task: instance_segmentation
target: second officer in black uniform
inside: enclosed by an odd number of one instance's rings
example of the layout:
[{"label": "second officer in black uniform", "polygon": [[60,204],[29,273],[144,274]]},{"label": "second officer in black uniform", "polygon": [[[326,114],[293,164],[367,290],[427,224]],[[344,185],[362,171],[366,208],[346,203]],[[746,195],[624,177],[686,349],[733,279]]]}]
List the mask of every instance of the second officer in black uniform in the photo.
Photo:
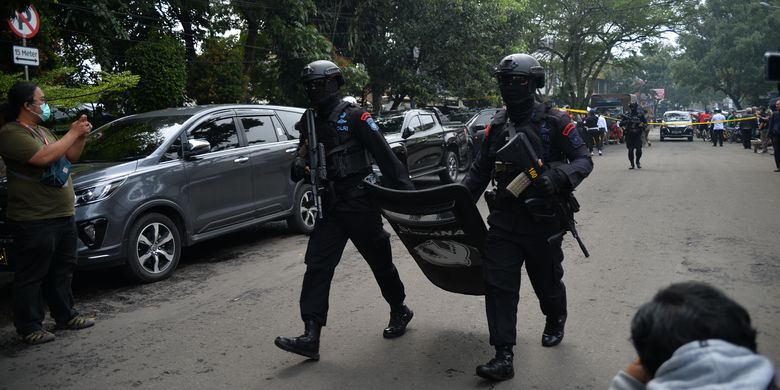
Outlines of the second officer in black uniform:
[{"label": "second officer in black uniform", "polygon": [[[330,285],[346,244],[349,239],[368,263],[378,283],[383,296],[390,306],[390,320],[382,335],[387,339],[403,335],[414,313],[404,303],[405,297],[404,286],[392,261],[389,233],[384,230],[379,209],[369,200],[362,183],[364,178],[372,173],[372,157],[381,170],[383,184],[396,189],[414,190],[406,169],[393,153],[370,114],[356,104],[343,101],[339,90],[345,81],[339,68],[330,61],[320,60],[308,64],[303,70],[301,80],[304,84],[308,98],[315,110],[315,125],[317,140],[324,145],[326,157],[327,181],[323,195],[323,218],[318,220],[310,237],[305,257],[306,268],[300,299],[300,309],[305,328],[304,334],[298,337],[276,337],[275,344],[281,349],[318,360],[321,327],[326,326]],[[293,179],[300,180],[308,169],[308,138],[305,114],[300,123],[301,132],[299,155],[293,167]]]},{"label": "second officer in black uniform", "polygon": [[[495,358],[477,367],[476,375],[493,380],[505,380],[513,377],[513,347],[516,342],[517,307],[519,300],[521,268],[524,264],[546,320],[541,342],[544,347],[556,346],[562,341],[567,314],[566,291],[562,279],[563,275],[561,243],[565,232],[562,222],[556,215],[551,202],[567,199],[575,187],[591,172],[593,165],[587,149],[575,126],[564,112],[535,101],[535,90],[544,86],[544,72],[536,58],[525,54],[513,54],[502,59],[495,73],[506,108],[497,113],[486,131],[486,137],[464,183],[477,200],[491,180],[495,179],[497,190],[486,195],[491,210],[488,219],[489,228],[483,262],[483,274],[486,291],[486,311],[491,343],[496,349]],[[506,187],[523,169],[510,161],[501,161],[497,154],[517,132],[525,132],[545,168],[532,187],[515,198]]]},{"label": "second officer in black uniform", "polygon": [[638,105],[635,101],[629,104],[629,114],[622,114],[619,126],[623,128],[624,132],[624,138],[626,146],[628,150],[628,157],[630,164],[629,169],[637,168],[641,169],[642,145],[643,144],[642,137],[644,131],[647,126],[647,121],[644,115],[638,111]]}]

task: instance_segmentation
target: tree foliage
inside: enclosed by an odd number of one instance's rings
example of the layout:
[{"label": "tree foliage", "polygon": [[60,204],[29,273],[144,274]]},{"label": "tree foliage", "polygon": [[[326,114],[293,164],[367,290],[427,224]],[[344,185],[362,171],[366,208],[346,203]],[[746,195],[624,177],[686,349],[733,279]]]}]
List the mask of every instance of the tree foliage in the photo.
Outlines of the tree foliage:
[{"label": "tree foliage", "polygon": [[331,40],[338,54],[364,64],[370,77],[369,88],[373,94],[375,111],[383,94],[390,94],[396,103],[405,97],[421,102],[433,101],[443,93],[458,97],[480,97],[495,91],[490,71],[502,56],[517,48],[521,41],[522,30],[518,28],[511,29],[502,27],[525,25],[522,3],[513,1],[478,2],[459,0],[425,0],[421,1],[399,0],[390,1],[322,0],[318,2],[317,28]]},{"label": "tree foliage", "polygon": [[674,77],[683,84],[698,90],[712,90],[720,92],[732,99],[739,109],[745,104],[763,105],[766,101],[765,97],[772,86],[763,80],[763,55],[765,51],[779,49],[780,33],[773,22],[780,17],[778,10],[764,7],[756,2],[735,5],[733,1],[719,0],[709,0],[697,8],[696,18],[680,36],[680,45],[684,52],[673,68]]},{"label": "tree foliage", "polygon": [[[134,87],[138,84],[140,77],[126,72],[114,73],[102,72],[97,83],[91,84],[72,84],[69,80],[74,72],[74,68],[59,68],[50,71],[39,78],[35,78],[30,81],[40,86],[46,93],[47,100],[51,106],[62,109],[74,108],[80,105],[99,101],[106,95],[125,91]],[[23,73],[8,74],[0,73],[0,90],[7,91],[16,82],[25,80]]]},{"label": "tree foliage", "polygon": [[183,102],[184,92],[186,84],[185,50],[181,42],[172,37],[165,36],[140,43],[127,51],[128,60],[128,67],[133,73],[141,76],[137,87],[132,90],[129,103],[132,108],[137,111],[147,111],[178,106]]},{"label": "tree foliage", "polygon": [[206,39],[203,43],[202,52],[191,66],[190,79],[189,97],[194,99],[198,104],[223,103],[237,103],[246,101],[247,97],[243,86],[246,85],[244,71],[241,61],[243,57],[243,50],[235,38],[215,38]]},{"label": "tree foliage", "polygon": [[627,52],[641,43],[660,38],[664,32],[673,31],[684,23],[693,1],[659,0],[596,0],[592,1],[544,0],[531,0],[533,33],[528,35],[529,47],[546,55],[546,64],[552,73],[550,79],[560,81],[559,97],[563,102],[577,106],[584,106],[593,91],[596,80],[606,65],[613,61],[619,52]]}]

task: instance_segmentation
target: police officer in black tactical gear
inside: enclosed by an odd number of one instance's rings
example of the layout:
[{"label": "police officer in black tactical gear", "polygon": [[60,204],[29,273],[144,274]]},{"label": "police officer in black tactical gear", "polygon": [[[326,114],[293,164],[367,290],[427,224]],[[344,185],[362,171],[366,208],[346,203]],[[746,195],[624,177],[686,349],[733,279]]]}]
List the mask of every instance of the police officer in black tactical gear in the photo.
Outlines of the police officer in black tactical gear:
[{"label": "police officer in black tactical gear", "polygon": [[[485,194],[491,211],[488,218],[489,230],[484,250],[483,275],[486,291],[486,310],[491,343],[496,349],[495,358],[477,367],[477,375],[492,380],[506,380],[514,376],[512,349],[516,342],[516,317],[519,295],[521,268],[524,263],[546,321],[541,342],[544,347],[553,347],[562,341],[567,314],[566,291],[563,282],[563,254],[561,245],[565,229],[551,205],[558,201],[568,201],[574,188],[591,172],[593,165],[585,144],[566,113],[535,101],[535,90],[544,86],[544,72],[536,58],[525,54],[512,54],[502,59],[495,73],[506,108],[497,113],[486,131],[486,138],[464,182],[476,200],[492,179],[496,181],[497,190]],[[516,197],[506,187],[522,172],[521,167],[497,157],[497,153],[519,132],[525,133],[537,155],[542,161],[543,170],[532,186]]]},{"label": "police officer in black tactical gear", "polygon": [[[354,103],[343,101],[339,89],[345,82],[339,67],[330,61],[320,60],[308,64],[303,70],[301,80],[304,84],[307,96],[315,111],[315,125],[317,142],[324,144],[326,158],[327,180],[323,195],[323,218],[318,220],[310,237],[305,257],[306,268],[300,299],[301,316],[305,326],[304,334],[298,337],[276,337],[275,344],[280,348],[315,360],[319,360],[319,342],[321,327],[326,325],[330,285],[348,239],[353,243],[369,265],[378,283],[383,296],[390,306],[390,321],[383,334],[386,339],[403,335],[414,313],[404,303],[405,297],[404,286],[393,263],[389,235],[383,228],[379,209],[369,200],[362,180],[372,173],[372,156],[382,173],[382,183],[395,189],[414,190],[407,170],[394,154],[369,113]],[[308,164],[308,141],[306,120],[300,122],[301,133],[298,155],[292,169],[294,181],[302,179],[310,168]]]},{"label": "police officer in black tactical gear", "polygon": [[623,128],[624,134],[624,139],[628,152],[628,157],[630,164],[629,169],[637,168],[641,169],[641,165],[640,161],[642,154],[642,135],[644,130],[647,126],[647,121],[644,114],[638,112],[638,105],[635,101],[629,104],[629,114],[622,114],[619,126]]}]

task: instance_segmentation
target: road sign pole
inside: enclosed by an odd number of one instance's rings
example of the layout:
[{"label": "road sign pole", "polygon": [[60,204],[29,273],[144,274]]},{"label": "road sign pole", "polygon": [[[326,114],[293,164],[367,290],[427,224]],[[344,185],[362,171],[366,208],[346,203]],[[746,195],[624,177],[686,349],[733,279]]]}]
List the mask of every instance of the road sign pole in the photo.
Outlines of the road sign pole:
[{"label": "road sign pole", "polygon": [[[25,80],[28,81],[29,81],[29,70],[28,65],[26,65],[24,66],[25,72]],[[23,47],[26,47],[26,38],[22,38],[22,43]]]}]

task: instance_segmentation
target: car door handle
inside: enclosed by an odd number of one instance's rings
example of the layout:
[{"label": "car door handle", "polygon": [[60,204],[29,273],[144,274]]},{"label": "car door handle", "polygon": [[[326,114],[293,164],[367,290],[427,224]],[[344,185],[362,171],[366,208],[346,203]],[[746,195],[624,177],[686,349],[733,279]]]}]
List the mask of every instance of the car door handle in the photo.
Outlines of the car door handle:
[{"label": "car door handle", "polygon": [[297,146],[296,148],[290,148],[285,150],[285,153],[292,153],[298,150]]},{"label": "car door handle", "polygon": [[250,159],[247,157],[239,157],[232,161],[235,163],[244,163],[248,161]]}]

